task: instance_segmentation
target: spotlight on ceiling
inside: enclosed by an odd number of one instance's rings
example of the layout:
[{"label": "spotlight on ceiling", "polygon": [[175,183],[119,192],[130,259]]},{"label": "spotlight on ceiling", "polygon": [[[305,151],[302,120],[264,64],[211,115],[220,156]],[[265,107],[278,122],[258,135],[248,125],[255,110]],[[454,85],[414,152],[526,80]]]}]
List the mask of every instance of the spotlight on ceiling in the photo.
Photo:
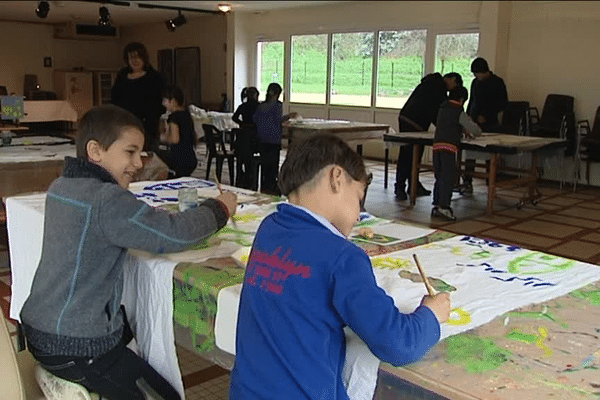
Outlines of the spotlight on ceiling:
[{"label": "spotlight on ceiling", "polygon": [[35,11],[37,16],[40,18],[46,18],[50,9],[50,5],[49,5],[48,1],[40,1]]},{"label": "spotlight on ceiling", "polygon": [[222,3],[217,6],[218,10],[224,13],[230,12],[232,8],[230,4],[226,4]]},{"label": "spotlight on ceiling", "polygon": [[178,15],[176,18],[168,20],[165,23],[167,27],[168,30],[172,32],[177,28],[186,23],[186,19],[182,13],[181,14],[181,10],[178,11]]},{"label": "spotlight on ceiling", "polygon": [[99,8],[99,16],[98,25],[103,26],[109,26],[111,25],[110,18],[110,13],[107,7],[103,6]]}]

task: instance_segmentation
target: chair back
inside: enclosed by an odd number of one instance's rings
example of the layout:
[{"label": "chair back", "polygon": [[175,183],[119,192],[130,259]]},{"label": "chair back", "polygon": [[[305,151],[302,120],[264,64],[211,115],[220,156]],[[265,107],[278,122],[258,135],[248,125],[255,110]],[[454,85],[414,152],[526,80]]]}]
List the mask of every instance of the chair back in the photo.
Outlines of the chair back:
[{"label": "chair back", "polygon": [[8,92],[6,86],[0,86],[0,96],[4,96],[8,95]]},{"label": "chair back", "polygon": [[564,114],[565,115],[574,113],[574,99],[572,96],[557,94],[549,94],[546,99],[543,108],[541,117],[539,122],[540,128],[553,131],[559,132]]},{"label": "chair back", "polygon": [[529,119],[528,115],[529,111],[529,101],[509,101],[507,107],[503,112],[501,124],[500,128],[502,133],[522,136],[523,135],[529,135],[529,125],[528,123]]},{"label": "chair back", "polygon": [[591,131],[587,138],[590,140],[599,141],[600,143],[600,106],[599,106],[596,111],[594,120]]},{"label": "chair back", "polygon": [[215,154],[228,154],[226,149],[222,132],[214,126],[209,124],[202,124],[203,129],[205,134],[205,139],[206,145],[209,151]]}]

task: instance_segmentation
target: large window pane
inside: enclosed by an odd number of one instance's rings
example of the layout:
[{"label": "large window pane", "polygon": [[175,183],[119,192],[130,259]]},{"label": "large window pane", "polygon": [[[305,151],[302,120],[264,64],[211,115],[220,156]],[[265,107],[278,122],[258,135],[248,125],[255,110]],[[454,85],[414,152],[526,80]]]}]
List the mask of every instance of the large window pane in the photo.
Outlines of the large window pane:
[{"label": "large window pane", "polygon": [[443,75],[452,72],[457,72],[461,74],[465,87],[469,88],[473,75],[470,70],[470,64],[477,55],[479,39],[479,33],[459,33],[455,34],[441,34],[436,36],[436,44],[435,71],[439,72]]},{"label": "large window pane", "polygon": [[[283,88],[284,48],[284,42],[257,42],[257,58],[258,62],[257,71],[257,82],[259,82],[259,87],[260,95],[259,100],[261,101],[265,100],[267,88],[270,83],[274,82],[279,83]],[[283,102],[283,92],[279,100]]]},{"label": "large window pane", "polygon": [[347,33],[333,34],[333,54],[332,73],[331,104],[365,106],[371,106],[372,65],[374,33],[371,32],[367,33]]},{"label": "large window pane", "polygon": [[379,49],[376,107],[402,108],[410,94],[419,83],[424,74],[424,58],[426,46],[426,30],[407,30],[403,31],[379,31]]},{"label": "large window pane", "polygon": [[310,35],[292,36],[291,41],[292,49],[291,72],[291,91],[290,102],[308,103],[325,104],[326,100],[327,56],[327,34],[320,35]]}]

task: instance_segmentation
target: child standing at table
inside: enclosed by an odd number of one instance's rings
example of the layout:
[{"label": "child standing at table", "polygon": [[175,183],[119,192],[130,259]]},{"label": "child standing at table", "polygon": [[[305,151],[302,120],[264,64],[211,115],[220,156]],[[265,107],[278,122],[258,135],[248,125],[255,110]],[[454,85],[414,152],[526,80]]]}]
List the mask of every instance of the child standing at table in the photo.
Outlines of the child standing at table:
[{"label": "child standing at table", "polygon": [[123,287],[123,264],[128,248],[160,253],[186,250],[226,225],[228,219],[236,210],[236,196],[228,192],[203,202],[196,208],[176,214],[153,208],[140,201],[127,189],[135,174],[142,166],[140,155],[144,144],[143,124],[134,115],[114,105],[95,107],[85,114],[80,123],[76,142],[77,158],[66,157],[63,175],[53,182],[47,193],[42,254],[33,282],[30,294],[20,314],[29,350],[45,369],[58,377],[81,384],[89,390],[109,399],[144,399],[152,391],[166,399],[180,399],[176,390],[147,363],[126,347],[132,336],[121,302]]},{"label": "child standing at table", "polygon": [[464,132],[467,137],[478,137],[481,133],[481,128],[463,111],[463,104],[468,98],[467,89],[461,86],[451,90],[447,99],[441,105],[438,113],[433,143],[433,163],[435,179],[433,194],[433,208],[431,213],[432,217],[440,217],[452,221],[457,220],[450,205],[452,194],[456,179],[456,155]]},{"label": "child standing at table", "polygon": [[261,192],[273,195],[280,195],[277,183],[282,136],[282,123],[290,118],[294,118],[297,114],[295,112],[283,115],[282,103],[278,100],[283,88],[275,82],[268,85],[265,103],[259,104],[253,117],[259,140],[259,146],[261,161]]},{"label": "child standing at table", "polygon": [[236,186],[254,190],[258,190],[258,182],[252,163],[254,153],[258,151],[258,140],[256,130],[256,126],[253,120],[253,116],[259,104],[258,100],[259,92],[256,87],[248,87],[243,89],[242,94],[242,103],[236,110],[233,115],[232,120],[239,125],[239,128],[233,130],[235,137],[235,150],[238,158],[236,172]]},{"label": "child standing at table", "polygon": [[189,111],[185,106],[183,90],[173,85],[167,87],[162,91],[163,105],[170,113],[167,120],[167,127],[160,133],[160,140],[162,144],[166,144],[168,150],[159,152],[161,157],[169,167],[169,178],[175,178],[191,176],[192,172],[196,169],[198,163],[195,151],[196,137],[193,120]]},{"label": "child standing at table", "polygon": [[283,396],[290,398],[333,399],[349,399],[341,377],[345,359],[345,339],[343,329],[346,325],[362,338],[377,357],[394,365],[403,365],[421,358],[440,338],[440,322],[445,322],[451,312],[448,293],[424,297],[419,307],[411,314],[403,314],[395,307],[394,302],[376,283],[368,254],[347,239],[358,218],[368,176],[362,158],[340,139],[330,135],[316,135],[290,150],[279,174],[281,192],[289,197],[289,202],[278,205],[277,211],[264,219],[257,232],[246,269],[238,316],[235,365],[231,375],[230,399],[279,399]]}]

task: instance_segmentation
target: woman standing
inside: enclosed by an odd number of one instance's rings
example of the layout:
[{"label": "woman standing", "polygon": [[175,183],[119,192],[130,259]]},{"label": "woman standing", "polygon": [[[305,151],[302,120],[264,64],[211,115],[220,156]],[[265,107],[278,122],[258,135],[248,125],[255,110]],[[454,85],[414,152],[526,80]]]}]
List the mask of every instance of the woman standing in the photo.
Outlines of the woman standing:
[{"label": "woman standing", "polygon": [[159,140],[158,131],[159,120],[164,111],[161,94],[165,84],[164,79],[160,73],[150,65],[148,51],[142,43],[134,42],[128,44],[123,51],[123,58],[127,66],[120,70],[111,91],[111,103],[132,112],[143,122],[145,134],[144,150],[156,152]]}]

